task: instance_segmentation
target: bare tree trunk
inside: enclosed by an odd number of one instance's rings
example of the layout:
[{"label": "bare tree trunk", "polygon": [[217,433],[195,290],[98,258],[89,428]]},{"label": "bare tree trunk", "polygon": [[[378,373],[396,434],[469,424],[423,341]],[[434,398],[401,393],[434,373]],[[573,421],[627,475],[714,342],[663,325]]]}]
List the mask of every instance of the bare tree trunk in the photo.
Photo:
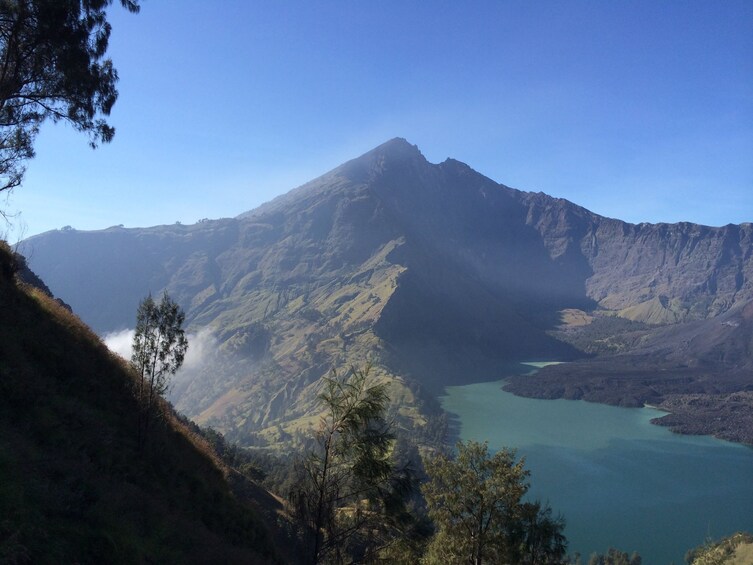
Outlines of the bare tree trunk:
[{"label": "bare tree trunk", "polygon": [[321,483],[320,483],[318,496],[317,513],[314,528],[315,542],[313,556],[313,564],[315,565],[319,563],[321,547],[321,531],[323,527],[324,513],[324,498],[326,490],[326,484],[328,471],[331,439],[329,437],[325,443],[325,449]]}]

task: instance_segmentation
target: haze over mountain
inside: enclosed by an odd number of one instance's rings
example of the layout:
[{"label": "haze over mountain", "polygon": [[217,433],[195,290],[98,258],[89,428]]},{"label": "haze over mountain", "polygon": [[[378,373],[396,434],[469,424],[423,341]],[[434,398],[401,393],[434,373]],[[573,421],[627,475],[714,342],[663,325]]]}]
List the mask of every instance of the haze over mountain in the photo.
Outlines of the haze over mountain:
[{"label": "haze over mountain", "polygon": [[[202,370],[183,376],[172,393],[177,407],[199,421],[211,423],[241,441],[278,441],[310,421],[320,377],[332,369],[372,361],[376,375],[392,382],[392,398],[405,425],[421,428],[428,402],[445,384],[502,378],[505,363],[527,360],[573,360],[597,353],[597,358],[545,371],[542,378],[511,384],[516,392],[549,397],[566,396],[633,405],[676,401],[681,393],[735,393],[753,389],[750,303],[753,299],[753,226],[749,223],[716,228],[691,224],[631,224],[597,215],[568,201],[505,187],[452,159],[432,165],[406,140],[394,139],[295,190],[239,217],[141,229],[115,227],[99,231],[56,230],[25,240],[21,247],[34,271],[98,333],[132,327],[137,304],[149,292],[168,291],[186,310],[188,324],[195,330],[209,328],[213,345]],[[593,367],[607,367],[621,376],[613,379],[593,378]],[[752,442],[753,433],[738,435],[705,426],[702,430]],[[672,386],[657,372],[673,368]]]}]

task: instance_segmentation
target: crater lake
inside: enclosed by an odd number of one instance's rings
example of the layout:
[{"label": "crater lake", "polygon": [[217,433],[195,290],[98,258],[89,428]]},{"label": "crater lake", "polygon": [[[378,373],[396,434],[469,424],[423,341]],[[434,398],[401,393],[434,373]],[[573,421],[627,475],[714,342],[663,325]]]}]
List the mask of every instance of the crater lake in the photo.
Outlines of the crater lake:
[{"label": "crater lake", "polygon": [[[448,387],[441,400],[443,408],[456,417],[457,435],[464,440],[488,441],[493,451],[505,446],[516,448],[531,472],[529,498],[551,503],[554,513],[564,514],[570,555],[579,552],[585,564],[592,552],[605,552],[609,546],[629,552],[638,551],[646,565],[683,564],[685,552],[711,538],[718,538],[742,530],[753,531],[753,448],[703,436],[682,436],[649,422],[664,413],[651,408],[624,408],[572,400],[542,400],[519,397],[502,390],[503,381]],[[528,363],[529,370],[534,371],[542,363]]]}]

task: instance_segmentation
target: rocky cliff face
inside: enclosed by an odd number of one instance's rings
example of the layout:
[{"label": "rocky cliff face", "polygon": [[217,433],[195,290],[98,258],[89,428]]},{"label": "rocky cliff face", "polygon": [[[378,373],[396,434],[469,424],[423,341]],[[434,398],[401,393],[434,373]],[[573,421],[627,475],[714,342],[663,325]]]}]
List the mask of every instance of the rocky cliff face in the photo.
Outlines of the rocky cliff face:
[{"label": "rocky cliff face", "polygon": [[[243,437],[250,433],[279,434],[278,423],[289,433],[313,411],[319,378],[331,368],[371,360],[379,377],[393,382],[393,396],[416,408],[412,382],[436,390],[446,383],[498,378],[500,364],[514,359],[573,359],[581,353],[550,334],[562,321],[561,311],[606,312],[655,325],[713,318],[753,299],[753,229],[750,224],[713,228],[691,224],[633,225],[595,215],[569,202],[505,187],[452,159],[432,165],[406,140],[395,139],[299,188],[237,218],[143,229],[113,228],[97,232],[55,231],[28,239],[23,248],[36,272],[100,333],[131,325],[139,299],[166,288],[184,307],[192,328],[211,328],[217,345],[210,357],[213,365],[176,385],[176,403],[189,414]],[[418,412],[408,408],[402,413],[417,426],[423,420]]]},{"label": "rocky cliff face", "polygon": [[586,261],[591,273],[585,280],[585,293],[603,309],[619,311],[626,318],[653,323],[668,323],[713,317],[753,298],[753,224],[732,225],[716,228],[684,222],[676,224],[631,224],[595,215],[566,201],[531,193],[522,195],[528,209],[527,223],[539,232],[553,259],[568,262]]}]

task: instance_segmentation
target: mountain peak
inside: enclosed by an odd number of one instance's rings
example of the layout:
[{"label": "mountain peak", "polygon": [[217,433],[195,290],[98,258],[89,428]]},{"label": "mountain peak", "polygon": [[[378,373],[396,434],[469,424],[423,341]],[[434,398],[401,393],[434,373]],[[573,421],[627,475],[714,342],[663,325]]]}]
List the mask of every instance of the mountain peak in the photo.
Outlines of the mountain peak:
[{"label": "mountain peak", "polygon": [[426,160],[417,145],[412,144],[405,139],[400,137],[395,137],[366,153],[361,157],[373,157],[378,156],[390,159],[398,159],[403,160],[416,158],[426,162]]},{"label": "mountain peak", "polygon": [[411,144],[405,138],[395,137],[369,151],[331,171],[346,175],[351,181],[359,180],[364,181],[376,172],[397,165],[401,166],[409,164],[423,166],[429,164],[416,145]]},{"label": "mountain peak", "polygon": [[395,137],[380,145],[375,149],[404,150],[415,152],[420,152],[417,146],[408,142],[405,138],[399,137]]}]

